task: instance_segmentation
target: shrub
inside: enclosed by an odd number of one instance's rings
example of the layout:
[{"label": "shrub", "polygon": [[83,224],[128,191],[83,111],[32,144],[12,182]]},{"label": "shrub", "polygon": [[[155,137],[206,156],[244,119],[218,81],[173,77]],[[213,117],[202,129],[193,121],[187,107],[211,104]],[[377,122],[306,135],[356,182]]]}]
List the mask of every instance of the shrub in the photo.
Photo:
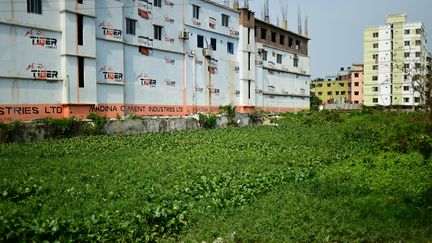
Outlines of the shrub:
[{"label": "shrub", "polygon": [[211,113],[207,114],[199,113],[199,122],[202,128],[207,129],[212,129],[216,127],[217,121],[217,117],[216,115]]},{"label": "shrub", "polygon": [[236,114],[236,106],[231,105],[227,105],[225,106],[220,106],[219,109],[221,113],[225,113],[227,117],[228,121],[228,125],[231,126],[235,126],[236,124],[235,120]]},{"label": "shrub", "polygon": [[53,136],[58,138],[71,137],[79,132],[80,126],[80,122],[76,120],[74,119],[76,118],[67,118],[57,119],[47,118],[43,120],[43,123],[47,125],[49,128],[53,129]]},{"label": "shrub", "polygon": [[94,113],[90,113],[87,118],[93,120],[93,124],[87,124],[85,127],[85,131],[87,135],[96,135],[103,134],[103,130],[104,126],[108,123],[108,118],[105,116],[100,116]]}]

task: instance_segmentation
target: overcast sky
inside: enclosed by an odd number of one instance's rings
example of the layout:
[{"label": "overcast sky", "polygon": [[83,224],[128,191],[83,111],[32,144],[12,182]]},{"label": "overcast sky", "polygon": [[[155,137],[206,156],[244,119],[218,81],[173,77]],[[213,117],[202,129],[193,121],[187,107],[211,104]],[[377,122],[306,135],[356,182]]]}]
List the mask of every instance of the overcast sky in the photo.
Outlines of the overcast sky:
[{"label": "overcast sky", "polygon": [[[349,0],[269,0],[270,4],[270,18],[273,23],[276,23],[278,15],[281,20],[280,1],[288,3],[288,26],[291,31],[297,32],[297,8],[301,7],[303,19],[307,12],[309,24],[309,36],[311,40],[309,44],[309,54],[312,60],[312,78],[328,75],[336,74],[340,67],[347,67],[354,63],[363,63],[363,30],[365,26],[384,25],[387,14],[396,13],[406,13],[408,18],[408,22],[423,22],[428,36],[428,50],[432,52],[432,0],[361,0],[357,1]],[[251,9],[255,12],[257,17],[261,19],[261,8],[263,10],[264,0],[249,0]],[[242,4],[244,1],[238,1]]]}]

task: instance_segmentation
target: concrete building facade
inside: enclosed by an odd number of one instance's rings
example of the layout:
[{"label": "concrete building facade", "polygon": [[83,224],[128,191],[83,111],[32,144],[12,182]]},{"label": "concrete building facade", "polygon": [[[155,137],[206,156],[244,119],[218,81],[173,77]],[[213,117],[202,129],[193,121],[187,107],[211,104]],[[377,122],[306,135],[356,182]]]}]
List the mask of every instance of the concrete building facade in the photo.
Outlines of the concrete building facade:
[{"label": "concrete building facade", "polygon": [[[276,82],[282,83],[279,89],[304,90],[304,100],[300,102],[291,101],[290,96],[284,94],[281,103],[263,100],[262,78],[257,78],[258,66],[262,65],[257,62],[254,25],[250,26],[241,18],[253,17],[253,13],[246,9],[234,9],[210,0],[123,0],[87,0],[65,1],[36,0],[3,2],[0,14],[0,48],[4,50],[0,60],[0,121],[23,120],[50,117],[55,118],[70,117],[85,118],[91,112],[112,117],[125,114],[182,116],[198,112],[216,111],[220,105],[237,105],[241,111],[260,108],[272,111],[308,109],[309,103],[307,86],[310,63],[306,53],[302,62],[303,71],[287,80],[296,71],[290,71]],[[307,51],[307,39],[298,36],[303,42]],[[286,52],[284,56],[287,60],[292,57]],[[297,87],[297,81],[304,84]]]},{"label": "concrete building facade", "polygon": [[423,89],[427,85],[424,79],[427,54],[426,45],[427,36],[423,24],[419,22],[415,23],[408,23],[406,14],[394,14],[388,16],[386,25],[365,28],[364,33],[364,71],[365,75],[363,88],[365,105],[370,106],[382,105],[383,106],[416,106],[424,104],[425,100],[424,94],[417,91]]},{"label": "concrete building facade", "polygon": [[317,79],[312,82],[312,92],[321,100],[323,104],[362,104],[363,102],[362,90],[363,84],[363,64],[354,64],[350,67],[346,68],[341,68],[337,75],[333,76],[329,76],[322,78]]}]

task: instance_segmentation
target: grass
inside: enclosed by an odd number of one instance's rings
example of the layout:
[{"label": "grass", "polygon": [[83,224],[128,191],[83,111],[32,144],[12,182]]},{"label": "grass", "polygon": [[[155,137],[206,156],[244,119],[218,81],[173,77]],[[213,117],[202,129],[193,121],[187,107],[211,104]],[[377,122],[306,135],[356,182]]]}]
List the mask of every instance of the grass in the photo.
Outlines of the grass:
[{"label": "grass", "polygon": [[432,161],[430,154],[432,147],[432,126],[421,113],[404,114],[392,113],[342,115],[337,113],[301,113],[297,115],[286,114],[277,127],[232,128],[216,130],[120,136],[98,136],[0,145],[0,241],[163,241],[210,242],[220,238],[229,242],[352,241],[427,241],[432,239]]}]

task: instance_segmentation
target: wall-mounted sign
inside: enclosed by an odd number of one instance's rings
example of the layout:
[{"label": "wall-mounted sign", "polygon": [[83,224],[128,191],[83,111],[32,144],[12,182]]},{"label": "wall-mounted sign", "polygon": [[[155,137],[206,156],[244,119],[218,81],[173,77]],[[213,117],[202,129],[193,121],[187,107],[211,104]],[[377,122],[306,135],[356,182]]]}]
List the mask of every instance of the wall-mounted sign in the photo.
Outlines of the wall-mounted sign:
[{"label": "wall-mounted sign", "polygon": [[149,19],[152,11],[152,6],[153,4],[147,0],[138,0],[136,6],[137,4],[138,12],[138,16],[139,16],[145,19]]},{"label": "wall-mounted sign", "polygon": [[201,64],[203,64],[203,61],[199,59],[195,59],[195,64],[203,65]]},{"label": "wall-mounted sign", "polygon": [[165,35],[164,38],[165,42],[174,43],[174,38],[169,37],[171,36]]},{"label": "wall-mounted sign", "polygon": [[201,22],[200,21],[196,19],[192,19],[192,24],[197,27],[201,27]]},{"label": "wall-mounted sign", "polygon": [[235,66],[235,72],[238,73],[239,73],[240,69],[240,67],[239,66]]},{"label": "wall-mounted sign", "polygon": [[259,89],[256,89],[255,92],[257,95],[262,95],[263,94],[263,90]]},{"label": "wall-mounted sign", "polygon": [[256,60],[255,64],[257,65],[255,66],[262,66],[263,65],[263,61],[259,60]]},{"label": "wall-mounted sign", "polygon": [[202,93],[203,92],[203,88],[196,86],[195,88],[195,92]]},{"label": "wall-mounted sign", "polygon": [[26,71],[28,71],[32,73],[32,77],[36,80],[41,80],[58,79],[58,71],[50,70],[49,70],[42,64],[38,63],[38,64],[33,63],[28,65],[27,66]]},{"label": "wall-mounted sign", "polygon": [[166,79],[165,78],[165,82],[167,86],[169,86],[174,87],[176,83],[174,80]]},{"label": "wall-mounted sign", "polygon": [[148,37],[142,36],[138,36],[138,44],[141,46],[152,48],[153,46],[153,39],[152,39]]},{"label": "wall-mounted sign", "polygon": [[214,88],[211,89],[211,94],[215,95],[219,95],[220,93],[220,89]]},{"label": "wall-mounted sign", "polygon": [[115,72],[113,68],[109,66],[104,66],[99,69],[99,72],[103,74],[103,78],[107,81],[116,82],[123,82],[124,73]]},{"label": "wall-mounted sign", "polygon": [[46,37],[42,31],[30,29],[26,32],[25,37],[27,37],[27,36],[31,39],[33,47],[34,46],[40,46],[48,48],[53,49],[57,48],[57,40],[56,38],[52,38]]},{"label": "wall-mounted sign", "polygon": [[101,28],[103,32],[103,35],[109,37],[115,38],[117,39],[121,39],[122,37],[122,30],[113,28],[113,27],[109,22],[103,21],[99,24],[99,28]]},{"label": "wall-mounted sign", "polygon": [[216,19],[212,17],[209,17],[209,19],[208,24],[209,28],[214,29],[216,29]]},{"label": "wall-mounted sign", "polygon": [[229,32],[230,32],[230,36],[237,38],[239,38],[239,32],[235,30],[230,29]]},{"label": "wall-mounted sign", "polygon": [[166,0],[164,2],[166,6],[173,7],[174,7],[174,3],[172,1]]},{"label": "wall-mounted sign", "polygon": [[150,78],[149,75],[145,74],[140,74],[139,76],[138,74],[137,80],[140,84],[141,85],[143,86],[156,87],[157,83],[157,81],[153,79]]},{"label": "wall-mounted sign", "polygon": [[236,96],[240,96],[240,90],[235,90],[235,94]]},{"label": "wall-mounted sign", "polygon": [[174,65],[175,64],[175,60],[169,57],[165,57],[164,59],[166,64],[169,64]]},{"label": "wall-mounted sign", "polygon": [[174,19],[166,15],[164,17],[165,22],[172,24],[175,22]]}]

